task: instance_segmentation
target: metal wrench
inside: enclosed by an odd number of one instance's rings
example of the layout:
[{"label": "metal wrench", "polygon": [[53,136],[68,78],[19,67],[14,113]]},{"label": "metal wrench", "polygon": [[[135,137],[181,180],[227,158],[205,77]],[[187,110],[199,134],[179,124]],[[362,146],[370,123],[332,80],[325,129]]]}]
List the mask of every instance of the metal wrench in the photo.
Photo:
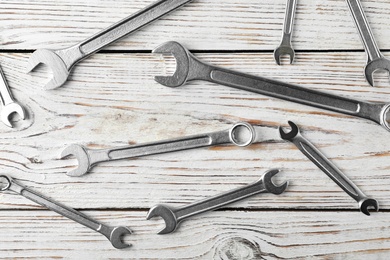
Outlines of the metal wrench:
[{"label": "metal wrench", "polygon": [[367,208],[371,207],[378,211],[379,207],[378,203],[375,199],[369,198],[347,177],[312,144],[305,138],[301,135],[298,126],[290,121],[288,122],[291,127],[291,131],[287,133],[283,131],[282,127],[279,127],[280,135],[282,139],[292,142],[301,152],[317,166],[335,182],[339,186],[349,195],[359,203],[359,207],[361,212],[369,216],[370,214]]},{"label": "metal wrench", "polygon": [[386,130],[390,131],[389,119],[388,114],[390,107],[390,103],[378,103],[361,101],[308,89],[294,85],[265,78],[250,75],[221,68],[207,64],[199,60],[184,47],[180,44],[176,42],[167,42],[156,48],[153,52],[161,54],[168,53],[174,56],[177,64],[175,73],[171,76],[156,76],[154,80],[165,86],[172,87],[178,87],[184,85],[187,81],[196,80],[203,80],[218,84],[220,84],[235,88],[282,99],[311,106],[368,119],[373,121],[383,126]]},{"label": "metal wrench", "polygon": [[204,212],[214,210],[222,207],[228,204],[230,204],[257,194],[267,192],[278,195],[284,192],[288,185],[288,181],[277,187],[272,181],[272,177],[278,173],[279,169],[274,169],[267,172],[255,183],[218,195],[214,197],[205,199],[187,206],[179,208],[175,208],[165,205],[159,204],[151,208],[148,213],[146,218],[147,220],[158,216],[164,219],[166,227],[157,234],[167,234],[175,231],[179,223],[185,219]]},{"label": "metal wrench", "polygon": [[80,61],[119,39],[151,23],[165,15],[189,2],[193,0],[159,0],[130,16],[112,25],[82,42],[68,48],[59,50],[39,49],[34,52],[28,62],[27,72],[29,72],[35,68],[39,63],[44,63],[52,69],[53,73],[53,78],[44,86],[45,90],[58,88],[65,83],[74,65]]},{"label": "metal wrench", "polygon": [[1,77],[0,84],[0,99],[3,106],[1,113],[1,121],[6,125],[11,128],[13,127],[9,119],[9,116],[14,113],[17,113],[22,120],[26,119],[25,118],[25,111],[23,107],[17,102],[13,98],[7,82],[4,73],[0,66],[0,73]]},{"label": "metal wrench", "polygon": [[231,143],[237,146],[247,146],[253,143],[256,137],[256,132],[253,126],[247,123],[242,122],[234,125],[231,129],[223,131],[190,136],[186,137],[161,141],[143,144],[126,146],[108,149],[102,149],[90,150],[83,146],[76,144],[70,145],[62,151],[61,158],[64,158],[73,155],[77,158],[79,165],[76,169],[70,171],[66,174],[73,177],[81,176],[85,174],[95,165],[101,162],[117,160],[144,156],[165,153],[178,151],[223,144]]},{"label": "metal wrench", "polygon": [[60,204],[46,197],[35,192],[20,184],[14,180],[10,177],[5,175],[0,175],[0,183],[4,185],[0,187],[0,191],[4,191],[9,190],[21,195],[32,201],[49,209],[57,213],[83,225],[95,231],[100,233],[106,237],[112,244],[115,248],[119,249],[123,249],[132,245],[126,244],[121,241],[122,237],[126,235],[131,234],[131,230],[129,228],[121,226],[117,227],[112,227],[104,225],[81,213],[73,209]]},{"label": "metal wrench", "polygon": [[274,56],[275,60],[278,65],[281,65],[280,60],[281,56],[284,55],[289,55],[290,57],[290,64],[292,64],[295,56],[295,52],[293,48],[292,47],[291,40],[293,29],[295,12],[297,3],[297,0],[287,0],[285,17],[283,29],[283,34],[282,39],[280,45],[276,48],[274,52]]},{"label": "metal wrench", "polygon": [[352,15],[355,23],[360,35],[363,44],[368,56],[368,60],[367,64],[365,68],[365,76],[370,85],[374,87],[374,83],[373,76],[374,72],[378,70],[385,70],[390,72],[390,60],[384,57],[380,51],[378,47],[365,14],[362,6],[360,0],[346,0],[350,9]]}]

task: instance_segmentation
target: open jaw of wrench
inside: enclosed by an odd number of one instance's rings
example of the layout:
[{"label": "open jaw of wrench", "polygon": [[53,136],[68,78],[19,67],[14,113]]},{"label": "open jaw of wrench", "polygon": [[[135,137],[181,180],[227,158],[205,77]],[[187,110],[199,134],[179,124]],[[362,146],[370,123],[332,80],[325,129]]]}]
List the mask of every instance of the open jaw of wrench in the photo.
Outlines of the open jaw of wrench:
[{"label": "open jaw of wrench", "polygon": [[175,231],[180,222],[185,219],[204,212],[214,210],[222,207],[228,204],[230,204],[257,194],[266,192],[278,195],[284,192],[288,185],[288,181],[278,186],[272,182],[272,177],[278,173],[279,169],[274,169],[267,172],[256,182],[246,186],[236,189],[230,191],[192,204],[190,205],[179,208],[175,208],[160,204],[155,206],[150,209],[147,215],[147,220],[158,216],[164,219],[166,226],[157,234],[167,234]]},{"label": "open jaw of wrench", "polygon": [[247,146],[253,143],[256,137],[256,131],[252,125],[244,122],[235,124],[231,129],[228,130],[196,135],[180,138],[142,144],[126,146],[108,149],[99,149],[91,150],[81,145],[75,144],[69,146],[62,151],[61,158],[68,157],[72,155],[75,156],[78,161],[78,168],[72,170],[67,173],[68,176],[76,177],[84,175],[95,165],[101,162],[132,158],[150,155],[166,153],[178,151],[198,148],[230,143],[242,147]]},{"label": "open jaw of wrench", "polygon": [[50,67],[53,73],[53,77],[44,87],[45,90],[58,88],[65,83],[74,65],[80,61],[119,39],[142,28],[143,27],[157,20],[167,14],[192,1],[193,0],[159,0],[128,17],[114,24],[85,40],[75,45],[68,48],[58,50],[42,49],[36,50],[29,59],[27,70],[29,72],[33,70],[38,64],[43,63]]},{"label": "open jaw of wrench", "polygon": [[204,63],[198,59],[183,46],[176,42],[167,42],[156,48],[153,52],[160,54],[172,54],[176,60],[176,72],[171,76],[156,76],[155,81],[167,87],[178,87],[184,85],[187,81],[196,80],[202,80],[264,95],[324,109],[371,120],[383,126],[386,130],[390,131],[390,112],[390,103],[378,103],[362,101],[351,99],[337,95],[330,94],[305,88],[298,86],[261,77],[250,75],[221,68]]},{"label": "open jaw of wrench", "polygon": [[12,95],[7,82],[4,74],[1,68],[0,69],[0,73],[1,77],[0,82],[0,99],[3,106],[1,112],[0,116],[3,123],[9,127],[13,127],[9,119],[9,118],[13,113],[17,113],[22,120],[24,120],[26,115],[25,116],[25,111],[23,107],[17,102],[14,99]]},{"label": "open jaw of wrench", "polygon": [[291,142],[309,159],[317,166],[335,182],[339,186],[349,195],[359,203],[359,207],[361,212],[367,215],[370,215],[368,208],[372,208],[378,211],[379,209],[379,204],[375,199],[369,198],[346,176],[328,159],[311,143],[305,138],[301,135],[298,126],[294,123],[289,120],[289,124],[291,128],[291,132],[285,132],[280,126],[279,129],[281,138]]},{"label": "open jaw of wrench", "polygon": [[278,65],[281,65],[280,58],[281,60],[281,56],[285,55],[289,55],[290,59],[290,64],[292,64],[294,60],[295,56],[295,52],[293,48],[292,47],[291,40],[293,29],[295,12],[296,10],[297,0],[287,0],[285,18],[283,29],[283,33],[282,38],[280,45],[276,48],[274,52],[274,56],[275,60]]},{"label": "open jaw of wrench", "polygon": [[129,228],[121,226],[116,227],[112,227],[104,225],[81,213],[73,209],[60,204],[46,197],[35,192],[20,184],[7,175],[0,175],[0,192],[9,190],[16,193],[21,195],[32,201],[53,211],[74,221],[79,223],[95,231],[100,233],[106,237],[112,244],[115,248],[119,249],[123,249],[131,246],[130,244],[127,244],[122,241],[122,237],[126,235],[131,234],[131,230]]},{"label": "open jaw of wrench", "polygon": [[390,73],[390,60],[384,57],[381,52],[376,42],[373,34],[362,6],[360,0],[346,0],[357,28],[368,57],[368,61],[365,70],[365,76],[370,85],[374,87],[374,82],[373,75],[375,71],[380,70],[385,70]]}]

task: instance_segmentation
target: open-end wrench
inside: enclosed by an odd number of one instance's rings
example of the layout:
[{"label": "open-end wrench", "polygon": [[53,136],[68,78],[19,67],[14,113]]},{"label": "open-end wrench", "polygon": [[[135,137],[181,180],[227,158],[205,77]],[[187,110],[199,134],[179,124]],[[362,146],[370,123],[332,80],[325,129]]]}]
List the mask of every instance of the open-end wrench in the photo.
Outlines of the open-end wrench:
[{"label": "open-end wrench", "polygon": [[367,215],[370,215],[368,208],[374,208],[377,212],[379,208],[378,202],[374,199],[368,197],[346,176],[309,141],[301,135],[298,126],[290,121],[288,122],[291,127],[291,131],[287,133],[280,126],[279,129],[281,138],[291,142],[309,159],[317,166],[335,182],[339,186],[349,195],[359,203],[359,207],[361,212]]},{"label": "open-end wrench", "polygon": [[119,39],[151,23],[165,15],[189,2],[193,0],[159,0],[130,16],[112,25],[82,42],[68,48],[59,50],[39,49],[33,53],[29,60],[27,70],[29,72],[35,68],[38,64],[43,63],[50,67],[53,72],[53,78],[45,85],[44,89],[54,89],[59,87],[65,83],[74,65],[80,61]]},{"label": "open-end wrench", "polygon": [[362,6],[360,0],[346,0],[361,38],[363,44],[368,56],[368,60],[367,64],[365,68],[365,76],[370,85],[373,86],[374,82],[373,75],[376,70],[385,70],[390,72],[390,60],[384,57],[380,51],[378,47],[365,14]]},{"label": "open-end wrench", "polygon": [[88,149],[82,145],[74,144],[67,147],[62,151],[61,158],[63,158],[74,155],[78,161],[79,165],[76,169],[69,171],[67,175],[75,177],[81,176],[85,174],[95,165],[101,162],[118,160],[122,159],[138,157],[172,152],[197,148],[231,143],[238,146],[247,146],[253,143],[256,137],[256,132],[253,126],[250,124],[243,122],[234,125],[231,129],[227,130],[191,136],[161,141],[142,144],[126,146],[108,149],[96,149],[94,150]]},{"label": "open-end wrench", "polygon": [[11,128],[13,127],[10,121],[9,120],[9,116],[14,113],[17,113],[22,120],[26,119],[25,118],[25,111],[23,107],[17,102],[13,98],[7,82],[4,74],[0,66],[0,73],[1,77],[0,82],[0,99],[3,106],[1,113],[1,121],[6,125]]},{"label": "open-end wrench", "polygon": [[156,48],[153,52],[161,54],[172,54],[176,60],[176,70],[173,76],[156,76],[155,80],[162,85],[170,87],[178,87],[184,85],[187,81],[196,80],[203,80],[235,88],[282,99],[329,110],[359,117],[371,120],[383,126],[386,130],[390,131],[388,114],[390,107],[390,103],[378,103],[361,101],[308,89],[294,85],[269,79],[262,77],[254,76],[221,68],[207,64],[199,60],[184,47],[180,44],[176,42],[167,42]]},{"label": "open-end wrench", "polygon": [[5,191],[9,190],[21,195],[36,203],[45,207],[57,213],[83,225],[95,231],[100,233],[106,237],[112,244],[115,248],[119,249],[123,249],[128,247],[132,245],[122,242],[122,237],[126,235],[131,234],[131,230],[129,228],[121,226],[116,227],[112,227],[104,225],[81,213],[73,209],[60,204],[46,197],[35,192],[20,184],[7,175],[0,175],[0,184],[2,184],[0,191]]},{"label": "open-end wrench", "polygon": [[274,52],[274,56],[275,60],[278,65],[281,65],[280,60],[281,56],[284,55],[289,55],[290,57],[290,64],[292,64],[295,56],[295,52],[293,48],[292,47],[291,40],[293,29],[295,12],[297,3],[297,0],[287,0],[285,18],[284,22],[282,39],[280,45],[276,48]]},{"label": "open-end wrench", "polygon": [[155,206],[150,209],[147,215],[147,220],[158,216],[164,219],[166,227],[161,230],[158,234],[167,234],[175,231],[179,223],[185,219],[204,212],[214,210],[222,207],[228,204],[230,204],[257,194],[267,192],[278,195],[284,192],[288,185],[288,181],[277,187],[272,181],[272,177],[278,173],[279,169],[274,169],[267,172],[256,182],[247,186],[232,190],[226,193],[221,194],[180,208],[175,208],[161,204]]}]

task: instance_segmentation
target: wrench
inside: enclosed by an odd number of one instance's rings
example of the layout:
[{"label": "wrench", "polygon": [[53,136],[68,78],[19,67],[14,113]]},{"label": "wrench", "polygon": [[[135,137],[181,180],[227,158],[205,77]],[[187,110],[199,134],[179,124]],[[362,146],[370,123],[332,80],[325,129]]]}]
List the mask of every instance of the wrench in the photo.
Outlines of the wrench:
[{"label": "wrench", "polygon": [[81,176],[85,174],[95,165],[101,162],[118,160],[123,159],[172,152],[184,150],[230,143],[242,147],[247,146],[253,143],[256,137],[256,132],[253,126],[247,123],[242,122],[234,125],[230,130],[222,131],[179,138],[143,144],[133,145],[107,149],[98,149],[92,150],[77,144],[73,144],[67,147],[62,151],[61,158],[63,158],[74,155],[78,161],[79,165],[76,169],[70,171],[66,174],[73,177]]},{"label": "wrench", "polygon": [[295,56],[295,52],[293,48],[292,47],[291,40],[293,29],[295,12],[297,3],[297,0],[287,0],[285,18],[283,30],[283,34],[282,39],[280,45],[276,48],[274,52],[274,56],[275,60],[278,65],[281,65],[280,61],[280,57],[283,55],[289,55],[290,57],[290,64],[292,64]]},{"label": "wrench", "polygon": [[375,103],[355,100],[340,96],[308,89],[294,85],[269,79],[262,77],[258,77],[221,68],[207,64],[199,60],[184,47],[180,44],[176,42],[167,42],[156,48],[153,52],[161,54],[166,53],[172,54],[176,60],[176,70],[173,76],[156,76],[155,81],[165,86],[172,87],[178,87],[184,85],[187,81],[196,80],[203,80],[218,84],[220,84],[235,88],[299,103],[367,119],[371,120],[383,126],[386,130],[390,131],[389,119],[388,114],[390,107],[390,103]]},{"label": "wrench", "polygon": [[221,194],[214,197],[205,199],[187,206],[179,208],[175,208],[165,205],[159,204],[151,208],[148,213],[146,218],[147,220],[158,216],[164,219],[166,227],[157,234],[167,234],[175,231],[179,223],[185,219],[198,214],[220,208],[228,204],[230,204],[257,194],[267,192],[278,195],[284,192],[288,185],[288,181],[277,187],[272,181],[272,177],[278,173],[279,169],[274,169],[265,173],[261,178],[261,179],[247,186],[232,190],[226,193]]},{"label": "wrench", "polygon": [[366,79],[371,86],[374,86],[374,82],[373,75],[375,71],[380,70],[385,70],[390,72],[390,60],[384,57],[380,51],[374,37],[360,1],[361,0],[346,0],[350,9],[352,15],[355,23],[360,35],[363,44],[368,56],[368,60],[367,64],[365,68],[365,75]]},{"label": "wrench", "polygon": [[6,125],[11,128],[13,127],[9,119],[9,116],[14,113],[17,113],[23,121],[25,118],[25,111],[23,107],[17,102],[13,98],[7,82],[4,74],[0,66],[0,74],[2,79],[0,82],[0,99],[3,106],[3,108],[1,112],[1,121]]},{"label": "wrench", "polygon": [[65,83],[74,65],[80,61],[119,39],[151,23],[165,15],[189,2],[193,0],[159,0],[141,10],[94,35],[82,42],[68,48],[57,50],[39,49],[34,52],[28,61],[27,72],[32,71],[38,64],[43,63],[50,67],[53,72],[53,77],[44,87],[45,90],[58,88]]},{"label": "wrench", "polygon": [[282,127],[279,127],[280,135],[282,139],[292,142],[301,152],[317,166],[335,182],[339,186],[349,195],[359,203],[359,207],[361,212],[369,216],[370,214],[368,210],[369,207],[373,207],[377,212],[379,208],[378,202],[374,199],[368,198],[361,190],[330,161],[312,144],[305,138],[301,135],[298,126],[290,121],[288,122],[291,127],[291,131],[287,133],[283,131]]},{"label": "wrench", "polygon": [[118,227],[112,227],[104,225],[81,213],[73,209],[60,204],[46,197],[35,192],[20,184],[7,175],[0,175],[0,183],[4,185],[0,187],[0,191],[4,191],[9,190],[21,195],[32,201],[49,209],[59,214],[68,218],[104,235],[112,244],[115,248],[120,249],[126,248],[132,245],[123,243],[121,239],[124,235],[131,234],[131,230],[129,228],[120,226]]}]

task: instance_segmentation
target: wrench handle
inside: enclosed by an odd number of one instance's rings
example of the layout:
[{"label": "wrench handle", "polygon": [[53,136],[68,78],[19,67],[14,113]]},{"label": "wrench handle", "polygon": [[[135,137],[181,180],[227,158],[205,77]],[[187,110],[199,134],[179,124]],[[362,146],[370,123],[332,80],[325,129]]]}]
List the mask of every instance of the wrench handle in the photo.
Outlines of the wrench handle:
[{"label": "wrench handle", "polygon": [[365,49],[368,55],[369,61],[375,60],[382,57],[380,50],[376,42],[373,34],[362,6],[360,0],[346,0],[352,15],[357,28]]},{"label": "wrench handle", "polygon": [[0,68],[0,73],[1,77],[0,82],[0,99],[3,106],[5,106],[14,102],[12,95],[7,82],[3,71],[1,67]]},{"label": "wrench handle", "polygon": [[283,34],[291,35],[293,28],[295,12],[296,10],[297,0],[287,0],[285,17],[284,24]]}]

